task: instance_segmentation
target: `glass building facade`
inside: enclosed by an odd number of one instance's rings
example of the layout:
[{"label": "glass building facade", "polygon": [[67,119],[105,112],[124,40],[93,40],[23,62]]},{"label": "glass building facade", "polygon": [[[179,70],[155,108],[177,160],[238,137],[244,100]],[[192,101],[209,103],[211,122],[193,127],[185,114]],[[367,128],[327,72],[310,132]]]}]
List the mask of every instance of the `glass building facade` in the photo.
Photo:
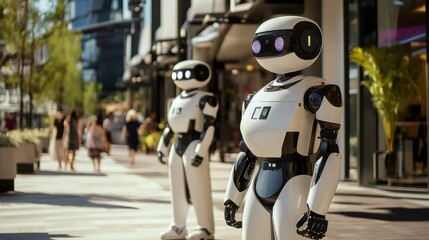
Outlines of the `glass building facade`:
[{"label": "glass building facade", "polygon": [[122,81],[126,49],[126,39],[128,34],[130,34],[131,24],[131,15],[127,5],[129,0],[68,0],[68,17],[74,31],[79,31],[83,33],[83,37],[81,43],[83,52],[81,57],[82,69],[82,79],[85,81],[96,81],[102,84],[102,90],[104,97],[117,89],[117,84]]},{"label": "glass building facade", "polygon": [[377,184],[382,185],[420,187],[424,189],[428,187],[427,148],[427,102],[428,80],[427,45],[428,41],[427,34],[428,25],[427,0],[397,0],[393,1],[375,0],[348,0],[345,9],[346,53],[355,47],[369,48],[374,46],[380,49],[401,46],[407,49],[409,53],[421,59],[421,66],[415,67],[423,70],[416,81],[420,92],[421,96],[409,102],[405,114],[401,114],[396,124],[395,145],[395,173],[389,176],[386,172],[388,164],[383,156],[386,146],[382,120],[373,106],[372,97],[367,89],[361,84],[365,77],[362,70],[356,64],[349,62],[346,66],[348,86],[347,93],[348,102],[347,107],[349,130],[347,139],[349,146],[348,160],[346,169],[346,176],[351,180],[358,180],[360,184],[367,185]]}]

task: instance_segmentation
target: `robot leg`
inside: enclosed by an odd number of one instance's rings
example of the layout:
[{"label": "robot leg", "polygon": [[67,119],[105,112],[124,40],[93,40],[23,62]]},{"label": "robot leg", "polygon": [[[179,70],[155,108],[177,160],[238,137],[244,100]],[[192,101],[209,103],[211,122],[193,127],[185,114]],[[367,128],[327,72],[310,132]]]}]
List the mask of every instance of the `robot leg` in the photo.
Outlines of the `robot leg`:
[{"label": "robot leg", "polygon": [[296,224],[301,217],[303,212],[307,211],[307,205],[306,203],[311,182],[311,176],[305,175],[299,175],[290,179],[283,188],[273,208],[273,221],[274,225],[273,229],[275,233],[275,239],[300,240],[307,239],[297,234],[296,229]]},{"label": "robot leg", "polygon": [[186,195],[186,182],[184,169],[182,159],[175,151],[173,146],[170,151],[168,162],[169,176],[170,187],[171,193],[171,198],[173,219],[173,223],[171,224],[170,228],[161,234],[161,239],[183,239],[187,236],[186,223],[186,219],[189,207],[188,199]]},{"label": "robot leg", "polygon": [[243,215],[242,240],[258,240],[265,239],[270,240],[272,235],[271,228],[272,223],[270,214],[263,206],[259,201],[256,196],[253,181],[247,193],[247,195],[244,204]]},{"label": "robot leg", "polygon": [[189,185],[189,189],[192,203],[194,207],[198,225],[198,229],[187,237],[194,239],[189,236],[199,236],[195,239],[212,239],[214,232],[214,221],[212,197],[211,184],[209,165],[208,153],[204,154],[202,163],[197,167],[191,165],[191,158],[194,154],[194,150],[198,141],[190,143],[183,156],[185,166],[185,170]]}]

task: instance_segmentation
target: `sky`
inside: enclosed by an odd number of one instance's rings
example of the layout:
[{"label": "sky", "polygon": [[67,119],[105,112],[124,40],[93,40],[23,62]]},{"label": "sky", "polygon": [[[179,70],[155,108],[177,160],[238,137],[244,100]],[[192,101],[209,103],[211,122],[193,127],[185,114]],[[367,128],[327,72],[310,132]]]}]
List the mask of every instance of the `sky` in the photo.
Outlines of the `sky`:
[{"label": "sky", "polygon": [[50,4],[49,0],[38,0],[38,2],[36,4],[41,11],[47,11],[49,9],[50,5]]}]

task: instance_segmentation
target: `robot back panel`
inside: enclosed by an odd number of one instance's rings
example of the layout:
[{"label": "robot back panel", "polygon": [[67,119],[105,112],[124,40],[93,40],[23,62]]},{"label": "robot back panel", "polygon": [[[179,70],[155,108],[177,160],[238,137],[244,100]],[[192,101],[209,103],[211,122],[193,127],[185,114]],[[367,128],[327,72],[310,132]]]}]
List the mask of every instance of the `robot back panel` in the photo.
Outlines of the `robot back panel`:
[{"label": "robot back panel", "polygon": [[[319,85],[326,81],[316,77],[308,77],[298,76],[293,80],[283,84],[273,81],[260,90],[252,99],[243,114],[240,127],[244,140],[251,151],[255,156],[269,158],[278,158],[285,154],[296,152],[304,156],[312,154],[314,150],[309,148],[311,141],[314,141],[312,125],[315,120],[315,115],[305,110],[303,102],[304,92],[312,86]],[[285,144],[291,134],[295,136],[294,139],[295,143],[292,147],[288,144]]]}]

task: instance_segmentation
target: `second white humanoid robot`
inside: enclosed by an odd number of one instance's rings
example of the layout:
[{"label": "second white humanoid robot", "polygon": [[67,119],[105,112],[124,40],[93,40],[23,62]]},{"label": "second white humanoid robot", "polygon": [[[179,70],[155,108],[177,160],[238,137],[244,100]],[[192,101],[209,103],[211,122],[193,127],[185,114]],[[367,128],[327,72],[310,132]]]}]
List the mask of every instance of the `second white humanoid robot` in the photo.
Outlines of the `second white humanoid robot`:
[{"label": "second white humanoid robot", "polygon": [[[172,206],[173,212],[173,221],[168,229],[161,234],[161,239],[213,239],[214,233],[214,223],[209,166],[209,148],[213,140],[215,128],[215,121],[218,109],[218,103],[213,94],[197,89],[206,85],[211,77],[210,67],[206,63],[195,60],[186,60],[175,65],[173,69],[172,78],[176,86],[184,90],[172,102],[168,110],[168,124],[163,133],[157,149],[159,161],[164,162],[171,139],[175,134],[175,139],[168,156],[168,164]],[[198,225],[196,229],[188,235],[186,227],[186,221],[188,210],[191,203],[194,207]]]},{"label": "second white humanoid robot", "polygon": [[[252,42],[253,55],[262,67],[279,76],[254,94],[249,95],[243,104],[243,113],[240,128],[243,139],[240,145],[240,150],[231,172],[225,197],[225,219],[228,225],[242,229],[242,239],[251,240],[269,239],[274,240],[292,240],[308,238],[321,240],[326,234],[328,223],[325,217],[335,192],[339,179],[341,164],[341,157],[336,140],[341,121],[342,99],[340,89],[337,85],[329,83],[320,77],[300,75],[300,71],[312,65],[319,55],[322,47],[322,35],[319,26],[313,21],[304,17],[286,16],[271,19],[260,25]],[[235,214],[243,202],[246,195],[242,222],[235,219]],[[255,169],[258,169],[257,174],[253,174]]]}]

